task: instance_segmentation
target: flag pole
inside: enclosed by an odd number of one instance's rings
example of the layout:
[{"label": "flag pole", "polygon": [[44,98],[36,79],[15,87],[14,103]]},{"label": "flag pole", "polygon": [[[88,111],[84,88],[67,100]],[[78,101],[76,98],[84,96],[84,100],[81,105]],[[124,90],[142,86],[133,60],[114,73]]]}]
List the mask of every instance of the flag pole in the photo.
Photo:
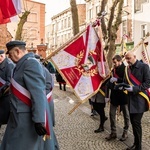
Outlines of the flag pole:
[{"label": "flag pole", "polygon": [[77,109],[82,103],[83,102],[79,102],[74,108],[73,106],[73,110],[72,108],[68,114],[69,115],[71,115],[73,111],[74,113],[75,109]]},{"label": "flag pole", "polygon": [[[142,42],[146,39],[147,39],[148,36],[147,36],[141,40],[132,50],[129,50],[133,52],[138,48],[140,47],[138,46],[142,46],[140,45],[144,43]],[[125,60],[125,56],[122,60],[124,61]]]},{"label": "flag pole", "polygon": [[84,29],[79,33],[65,43],[61,46],[48,56],[46,57],[44,61],[46,61],[56,54],[56,53],[62,49],[67,46],[78,38],[82,33],[86,31],[86,28]]},{"label": "flag pole", "polygon": [[143,41],[144,46],[143,44],[145,51],[145,52],[147,56],[148,62],[150,65],[150,58],[147,51],[146,45]]},{"label": "flag pole", "polygon": [[135,52],[134,51],[142,44],[144,43],[142,42],[146,39],[147,39],[148,36],[147,36],[141,40],[136,46],[137,47],[134,47],[131,51]]}]

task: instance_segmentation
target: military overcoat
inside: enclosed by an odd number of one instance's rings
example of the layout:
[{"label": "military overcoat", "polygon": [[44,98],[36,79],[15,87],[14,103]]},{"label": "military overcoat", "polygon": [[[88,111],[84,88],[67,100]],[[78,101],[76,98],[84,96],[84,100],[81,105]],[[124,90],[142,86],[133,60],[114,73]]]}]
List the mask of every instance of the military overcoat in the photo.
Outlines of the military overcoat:
[{"label": "military overcoat", "polygon": [[[10,82],[12,71],[15,65],[14,64],[9,58],[5,58],[1,64],[0,65],[0,89],[6,88],[9,87],[10,83]],[[8,92],[4,93],[1,90],[2,93],[0,93],[1,97],[0,95],[0,124],[6,124],[9,116],[10,108],[10,103],[9,90],[5,90]]]},{"label": "military overcoat", "polygon": [[[53,139],[53,138],[54,137],[53,132],[52,122],[50,119],[49,124],[51,131],[51,139],[45,141],[49,143],[49,147],[45,148],[45,143],[44,145],[43,137],[38,135],[35,130],[34,125],[36,123],[45,123],[45,111],[47,106],[47,101],[45,89],[45,80],[43,71],[42,67],[39,63],[34,57],[34,53],[29,53],[25,55],[17,62],[17,63],[13,73],[11,81],[11,85],[13,84],[17,85],[14,87],[19,87],[17,90],[19,91],[21,88],[23,92],[26,91],[27,95],[29,98],[31,102],[31,106],[30,107],[23,102],[13,93],[11,93],[11,111],[10,116],[6,130],[0,148],[0,150],[54,150],[55,145]],[[51,116],[47,116],[50,118],[51,119]]]}]

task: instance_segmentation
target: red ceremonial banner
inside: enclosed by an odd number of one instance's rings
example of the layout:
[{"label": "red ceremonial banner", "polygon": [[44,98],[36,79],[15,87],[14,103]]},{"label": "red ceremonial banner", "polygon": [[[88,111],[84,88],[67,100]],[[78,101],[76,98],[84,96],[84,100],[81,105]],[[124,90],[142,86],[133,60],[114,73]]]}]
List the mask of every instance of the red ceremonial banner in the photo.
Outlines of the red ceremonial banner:
[{"label": "red ceremonial banner", "polygon": [[17,15],[17,14],[21,13],[21,0],[0,0],[0,24],[5,24],[11,21],[10,18]]},{"label": "red ceremonial banner", "polygon": [[0,24],[5,24],[9,22],[10,22],[10,18],[8,18],[4,19],[3,16],[1,9],[0,7]]},{"label": "red ceremonial banner", "polygon": [[[79,99],[83,102],[85,101],[95,94],[99,89],[101,85],[101,84],[105,77],[104,74],[104,68],[106,68],[107,64],[105,59],[104,54],[102,47],[101,42],[94,28],[90,24],[85,31],[78,35],[78,37],[74,39],[71,40],[69,44],[62,47],[51,55],[50,58],[52,62],[55,66],[56,68],[63,77],[68,84],[73,88],[74,92]],[[102,74],[99,73],[101,72]]]}]

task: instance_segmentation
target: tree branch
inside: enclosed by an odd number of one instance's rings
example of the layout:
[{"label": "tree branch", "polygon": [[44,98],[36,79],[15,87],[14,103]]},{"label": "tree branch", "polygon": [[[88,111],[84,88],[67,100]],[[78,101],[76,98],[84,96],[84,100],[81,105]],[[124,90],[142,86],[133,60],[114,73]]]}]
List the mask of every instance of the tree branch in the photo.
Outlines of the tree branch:
[{"label": "tree branch", "polygon": [[[108,38],[108,34],[106,25],[104,16],[101,20],[101,25],[103,36],[104,41]],[[108,0],[103,0],[101,3],[101,9],[99,13],[96,15],[101,16],[102,12],[105,11],[105,8],[107,4]]]}]

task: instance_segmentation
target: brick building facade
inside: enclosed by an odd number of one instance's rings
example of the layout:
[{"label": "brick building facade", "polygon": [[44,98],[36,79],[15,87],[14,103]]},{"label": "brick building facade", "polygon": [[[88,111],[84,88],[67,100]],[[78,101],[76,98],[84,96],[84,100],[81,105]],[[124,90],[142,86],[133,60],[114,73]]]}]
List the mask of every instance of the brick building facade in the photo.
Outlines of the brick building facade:
[{"label": "brick building facade", "polygon": [[6,24],[0,24],[0,34],[1,32],[0,37],[0,49],[2,49],[6,50],[6,46],[5,46],[7,42],[11,40],[12,38],[11,34],[10,33],[7,29],[7,28]]}]

